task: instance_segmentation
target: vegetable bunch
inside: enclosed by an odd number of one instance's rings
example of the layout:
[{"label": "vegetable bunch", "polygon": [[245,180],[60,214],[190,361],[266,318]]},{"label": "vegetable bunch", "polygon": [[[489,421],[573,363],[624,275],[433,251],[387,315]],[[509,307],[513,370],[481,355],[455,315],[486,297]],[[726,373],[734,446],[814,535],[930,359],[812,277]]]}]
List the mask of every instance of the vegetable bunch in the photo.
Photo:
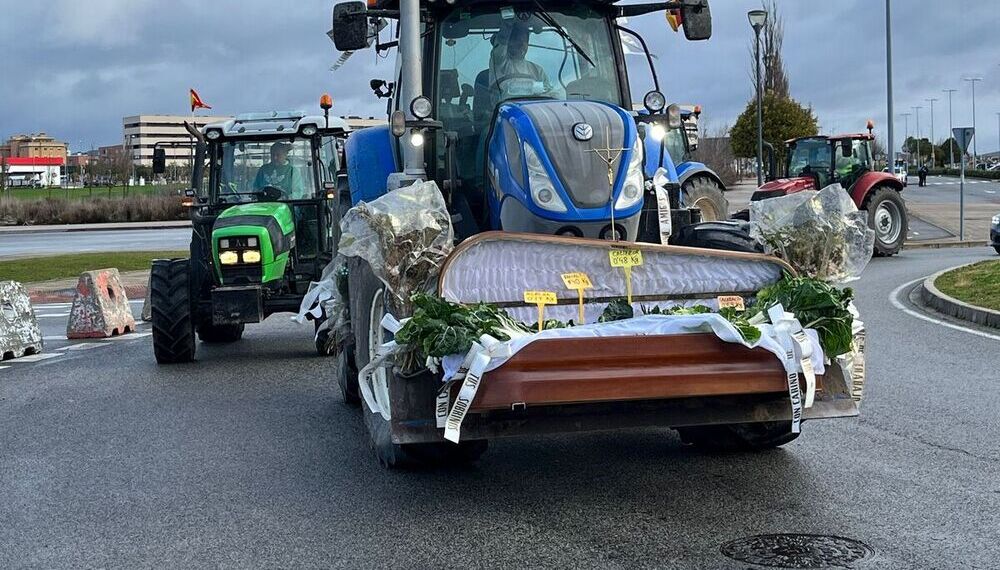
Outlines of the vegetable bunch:
[{"label": "vegetable bunch", "polygon": [[793,313],[804,328],[812,328],[818,332],[820,344],[826,356],[832,358],[851,351],[853,339],[853,317],[848,307],[854,296],[852,288],[838,289],[820,280],[808,277],[786,277],[780,281],[763,289],[758,293],[753,309],[754,315],[765,312],[779,302],[786,311]]}]

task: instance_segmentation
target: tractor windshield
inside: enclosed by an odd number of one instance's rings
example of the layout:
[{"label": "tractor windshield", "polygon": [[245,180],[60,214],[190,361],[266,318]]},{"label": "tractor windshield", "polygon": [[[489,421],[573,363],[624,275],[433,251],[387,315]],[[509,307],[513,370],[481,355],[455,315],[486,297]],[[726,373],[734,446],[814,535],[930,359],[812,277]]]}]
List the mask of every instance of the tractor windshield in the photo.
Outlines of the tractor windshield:
[{"label": "tractor windshield", "polygon": [[817,138],[815,139],[802,139],[794,143],[788,156],[787,171],[789,177],[809,177],[816,176],[819,180],[819,187],[823,188],[829,184],[833,165],[831,153],[831,142],[825,138]]},{"label": "tractor windshield", "polygon": [[499,103],[507,99],[533,97],[602,101],[629,107],[623,99],[609,24],[605,16],[584,4],[555,7],[543,11],[529,4],[515,6],[490,4],[456,9],[439,24],[438,68],[436,75],[437,115],[447,130],[458,134],[457,149],[460,178],[469,180],[481,169],[482,160],[477,160],[477,148],[481,152],[493,113]]},{"label": "tractor windshield", "polygon": [[218,166],[216,201],[220,203],[234,203],[267,200],[292,200],[313,198],[316,194],[315,181],[313,174],[313,153],[310,139],[284,139],[265,141],[228,141],[221,144],[221,162]]}]

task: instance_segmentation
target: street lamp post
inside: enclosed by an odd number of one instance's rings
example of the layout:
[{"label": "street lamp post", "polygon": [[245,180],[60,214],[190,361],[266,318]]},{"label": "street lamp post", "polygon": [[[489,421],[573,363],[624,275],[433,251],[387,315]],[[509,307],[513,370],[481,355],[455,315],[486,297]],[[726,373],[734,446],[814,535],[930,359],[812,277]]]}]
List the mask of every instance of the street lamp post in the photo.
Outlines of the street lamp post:
[{"label": "street lamp post", "polygon": [[[970,82],[972,90],[972,110],[973,114],[972,121],[972,125],[974,132],[976,127],[976,115],[975,92],[975,82],[982,81],[982,77],[970,77],[962,79],[969,82]],[[973,139],[973,156],[972,167],[975,171],[978,162],[977,157],[977,147],[976,136]]]},{"label": "street lamp post", "polygon": [[[906,143],[909,137],[908,124],[908,120],[912,113],[902,113],[901,115],[904,119],[904,143],[903,148],[908,151],[906,147]],[[908,166],[911,162],[907,156],[906,163]]]},{"label": "street lamp post", "polygon": [[758,9],[748,11],[748,18],[755,34],[755,68],[756,90],[757,112],[757,154],[756,158],[757,174],[757,183],[758,187],[763,185],[762,161],[763,147],[762,110],[762,87],[760,65],[760,33],[767,20],[767,11]]},{"label": "street lamp post", "polygon": [[921,139],[920,134],[919,115],[919,111],[924,107],[920,106],[911,107],[914,111],[916,123],[916,139],[917,157],[917,161],[916,165],[918,169],[922,166],[921,157],[920,145]]},{"label": "street lamp post", "polygon": [[891,29],[891,0],[886,0],[885,4],[886,34],[887,104],[887,115],[888,119],[887,124],[888,131],[887,135],[887,147],[889,155],[887,159],[887,162],[891,172],[895,172],[894,128],[894,122],[892,70],[892,52]]},{"label": "street lamp post", "polygon": [[936,143],[934,135],[934,102],[939,100],[936,98],[930,98],[925,100],[930,103],[930,129],[931,157],[932,168],[936,166],[936,158],[934,150]]},{"label": "street lamp post", "polygon": [[[942,91],[948,94],[949,112],[949,137],[952,137],[953,130],[952,113],[952,94],[958,90],[955,89],[946,89]],[[949,168],[954,166],[954,138],[949,138]]]}]

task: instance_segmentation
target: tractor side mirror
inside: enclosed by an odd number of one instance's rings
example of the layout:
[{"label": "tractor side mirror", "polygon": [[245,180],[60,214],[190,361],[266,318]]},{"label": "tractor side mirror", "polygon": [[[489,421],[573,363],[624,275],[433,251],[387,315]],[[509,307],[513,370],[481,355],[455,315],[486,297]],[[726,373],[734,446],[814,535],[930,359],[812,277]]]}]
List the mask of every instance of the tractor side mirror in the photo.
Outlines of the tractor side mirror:
[{"label": "tractor side mirror", "polygon": [[154,175],[166,174],[166,156],[165,149],[161,148],[154,148],[152,160],[152,170]]},{"label": "tractor side mirror", "polygon": [[853,153],[852,141],[848,139],[843,139],[840,144],[841,155],[846,158],[850,158]]},{"label": "tractor side mirror", "polygon": [[366,3],[361,1],[340,2],[334,6],[332,18],[332,28],[327,34],[333,41],[337,50],[344,52],[365,49],[369,44],[368,34],[369,30]]},{"label": "tractor side mirror", "polygon": [[710,38],[712,34],[712,20],[708,0],[683,0],[683,6],[681,12],[684,32],[687,40],[694,41],[706,40]]}]

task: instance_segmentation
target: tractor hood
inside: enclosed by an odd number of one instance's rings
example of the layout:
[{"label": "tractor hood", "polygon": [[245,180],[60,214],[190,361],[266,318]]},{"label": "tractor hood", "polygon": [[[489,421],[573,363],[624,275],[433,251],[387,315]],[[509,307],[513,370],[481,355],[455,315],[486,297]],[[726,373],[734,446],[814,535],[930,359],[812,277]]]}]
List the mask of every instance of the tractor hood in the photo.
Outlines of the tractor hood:
[{"label": "tractor hood", "polygon": [[755,201],[765,199],[783,196],[807,190],[816,190],[816,183],[814,179],[810,177],[797,177],[795,178],[787,178],[775,180],[766,183],[757,190],[751,197],[751,201]]},{"label": "tractor hood", "polygon": [[[578,217],[585,210],[594,210],[594,216],[608,217],[613,194],[616,201],[628,179],[630,162],[636,151],[635,144],[637,139],[634,119],[622,109],[605,103],[582,101],[529,100],[508,102],[501,105],[493,136],[501,138],[508,157],[519,155],[521,159],[507,160],[515,180],[524,181],[528,178],[528,161],[524,154],[531,151],[537,156],[551,179],[556,190],[568,201],[566,207]],[[642,206],[640,200],[623,208],[616,208],[615,216],[637,211]],[[638,190],[642,194],[642,156],[637,156]],[[634,172],[629,184],[636,184]],[[609,165],[613,183],[609,184]]]},{"label": "tractor hood", "polygon": [[[295,245],[294,218],[290,207],[285,203],[265,202],[234,205],[222,212],[215,221],[212,232],[212,249],[218,275],[223,284],[232,284],[242,282],[255,283],[271,281],[280,278],[284,271],[289,252]],[[255,262],[244,254],[248,251],[255,251],[258,257]],[[235,263],[221,259],[220,254],[230,252],[228,259],[236,259]]]}]

